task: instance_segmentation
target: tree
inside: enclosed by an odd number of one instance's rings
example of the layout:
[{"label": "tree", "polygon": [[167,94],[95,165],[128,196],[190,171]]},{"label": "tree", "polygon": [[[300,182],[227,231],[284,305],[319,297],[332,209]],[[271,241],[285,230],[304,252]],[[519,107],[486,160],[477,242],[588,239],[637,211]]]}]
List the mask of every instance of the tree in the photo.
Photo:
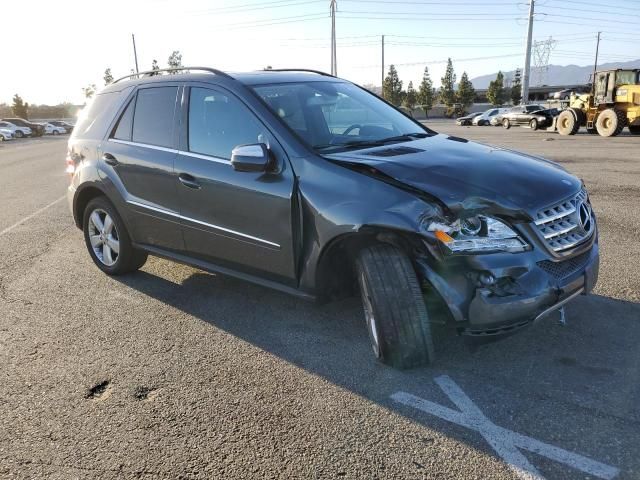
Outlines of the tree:
[{"label": "tree", "polygon": [[113,82],[114,78],[111,72],[111,70],[112,69],[109,68],[105,69],[104,76],[103,78],[105,83],[105,86],[108,85]]},{"label": "tree", "polygon": [[95,95],[97,88],[95,84],[90,84],[82,89],[86,99],[90,99],[91,98]]},{"label": "tree", "polygon": [[520,69],[516,69],[512,85],[510,92],[510,97],[513,104],[515,105],[519,104],[522,95],[521,82],[521,73]]},{"label": "tree", "polygon": [[419,104],[424,110],[427,117],[428,117],[428,111],[433,107],[433,103],[435,98],[435,90],[433,87],[433,83],[430,77],[428,67],[425,67],[422,82],[420,83],[417,95],[417,100]]},{"label": "tree", "polygon": [[463,108],[469,107],[473,104],[475,96],[475,90],[471,81],[470,81],[466,72],[463,72],[458,87],[456,94],[457,102],[462,104]]},{"label": "tree", "polygon": [[389,72],[387,76],[384,81],[383,88],[383,98],[385,99],[394,105],[398,106],[401,104],[403,95],[402,88],[402,82],[399,78],[397,71],[394,65],[390,65]]},{"label": "tree", "polygon": [[28,119],[28,111],[29,107],[28,103],[25,103],[21,97],[17,93],[13,97],[12,111],[14,116],[21,118]]},{"label": "tree", "polygon": [[156,59],[153,59],[151,69],[152,73],[147,74],[150,76],[160,75],[156,72],[161,69],[160,68]]},{"label": "tree", "polygon": [[497,75],[495,80],[490,82],[487,92],[487,99],[495,106],[504,104],[506,98],[504,86],[504,78],[503,74],[500,70]]},{"label": "tree", "polygon": [[410,81],[407,88],[406,95],[404,101],[405,106],[411,111],[415,108],[417,100],[417,93],[413,86],[412,80]]},{"label": "tree", "polygon": [[452,62],[450,58],[448,60],[445,75],[441,79],[440,99],[447,107],[451,107],[456,101],[456,96],[455,92],[454,87],[456,80],[456,76],[454,72]]},{"label": "tree", "polygon": [[[169,56],[168,61],[168,67],[171,68],[181,68],[182,66],[182,54],[178,51],[173,51],[171,55]],[[169,72],[172,73],[177,73],[175,72]]]}]

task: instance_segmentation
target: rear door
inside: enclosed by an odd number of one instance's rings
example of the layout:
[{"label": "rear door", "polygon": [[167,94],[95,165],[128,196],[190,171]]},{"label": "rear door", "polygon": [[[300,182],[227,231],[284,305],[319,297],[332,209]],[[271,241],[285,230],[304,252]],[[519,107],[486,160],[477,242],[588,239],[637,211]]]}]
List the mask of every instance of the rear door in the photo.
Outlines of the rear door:
[{"label": "rear door", "polygon": [[[185,91],[183,111],[183,134],[180,151],[176,160],[176,178],[174,183],[178,192],[185,244],[189,254],[219,265],[269,278],[282,283],[295,284],[295,276],[292,231],[292,198],[294,187],[294,176],[285,153],[275,138],[249,107],[227,90],[211,85],[194,85]],[[278,165],[276,173],[242,172],[234,170],[230,162],[232,149],[240,144],[267,143]]]},{"label": "rear door", "polygon": [[103,169],[112,169],[116,176],[110,176],[126,202],[131,234],[136,242],[173,250],[183,250],[183,243],[179,222],[179,209],[176,191],[174,165],[177,154],[176,144],[178,128],[177,102],[182,89],[179,85],[163,84],[139,88],[126,103],[107,141],[103,144],[102,153]]}]

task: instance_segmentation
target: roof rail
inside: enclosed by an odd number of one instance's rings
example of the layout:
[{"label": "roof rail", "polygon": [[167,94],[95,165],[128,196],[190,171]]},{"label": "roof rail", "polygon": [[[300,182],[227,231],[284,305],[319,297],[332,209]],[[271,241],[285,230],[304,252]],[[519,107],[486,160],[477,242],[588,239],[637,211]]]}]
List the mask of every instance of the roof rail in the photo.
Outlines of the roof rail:
[{"label": "roof rail", "polygon": [[301,72],[314,73],[319,75],[326,76],[334,78],[336,78],[335,76],[325,72],[317,70],[300,68],[281,68],[277,69],[264,69],[263,71],[287,72]]},{"label": "roof rail", "polygon": [[197,70],[198,71],[203,71],[211,73],[228,78],[233,78],[228,74],[220,70],[212,68],[206,67],[199,67],[182,67],[161,69],[144,71],[123,76],[119,78],[112,82],[114,84],[122,80],[129,79],[134,77],[139,78],[142,76],[155,76],[163,72],[175,72],[188,70],[189,71]]}]

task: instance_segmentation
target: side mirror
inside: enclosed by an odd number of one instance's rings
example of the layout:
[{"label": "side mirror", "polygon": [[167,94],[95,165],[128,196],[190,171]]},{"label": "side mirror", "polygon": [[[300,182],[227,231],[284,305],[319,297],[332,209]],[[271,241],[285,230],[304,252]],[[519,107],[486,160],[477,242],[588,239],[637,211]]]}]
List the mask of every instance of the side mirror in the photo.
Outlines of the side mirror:
[{"label": "side mirror", "polygon": [[271,162],[271,156],[270,152],[265,144],[259,143],[260,144],[241,145],[237,146],[232,150],[231,163],[233,167],[236,171],[249,172],[265,172],[268,168]]}]

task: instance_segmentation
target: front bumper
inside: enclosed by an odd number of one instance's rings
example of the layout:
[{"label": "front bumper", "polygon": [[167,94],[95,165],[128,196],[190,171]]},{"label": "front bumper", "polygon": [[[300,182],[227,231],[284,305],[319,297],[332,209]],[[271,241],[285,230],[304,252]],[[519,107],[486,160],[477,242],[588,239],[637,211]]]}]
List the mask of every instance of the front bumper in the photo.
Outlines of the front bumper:
[{"label": "front bumper", "polygon": [[[416,260],[419,275],[430,284],[447,305],[458,331],[464,335],[483,337],[506,335],[545,316],[579,295],[591,292],[597,282],[599,266],[599,250],[596,230],[590,239],[560,259],[550,257],[548,253],[538,249],[516,254],[507,253],[467,256],[451,256],[441,261],[425,257]],[[486,279],[495,279],[495,284],[487,284]]]}]

